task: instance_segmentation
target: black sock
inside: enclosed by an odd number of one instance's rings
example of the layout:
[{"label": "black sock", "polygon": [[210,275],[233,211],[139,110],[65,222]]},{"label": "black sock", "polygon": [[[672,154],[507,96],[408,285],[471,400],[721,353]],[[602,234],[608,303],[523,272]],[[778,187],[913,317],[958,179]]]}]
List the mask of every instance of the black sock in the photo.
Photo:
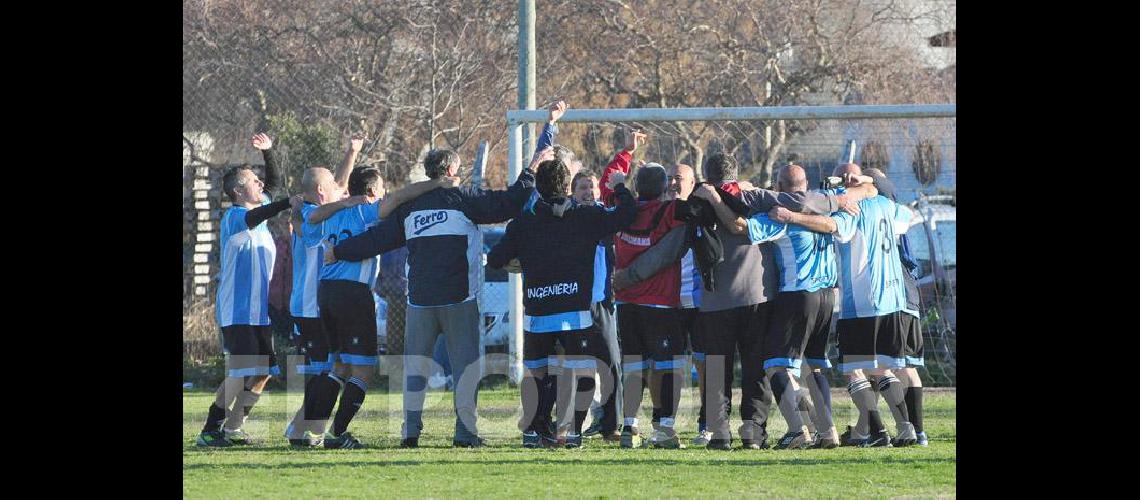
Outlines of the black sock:
[{"label": "black sock", "polygon": [[592,375],[588,377],[577,377],[577,393],[573,399],[574,410],[574,433],[581,435],[583,424],[592,402],[595,385],[595,381]]},{"label": "black sock", "polygon": [[530,421],[527,431],[534,432],[541,435],[549,434],[549,425],[556,395],[556,387],[551,384],[552,376],[548,373],[541,376],[534,376],[537,393],[537,398],[535,412]]},{"label": "black sock", "polygon": [[660,393],[659,397],[661,408],[660,414],[655,419],[659,423],[662,418],[675,418],[676,406],[679,401],[679,393],[680,389],[679,385],[675,383],[675,370],[661,370]]},{"label": "black sock", "polygon": [[333,436],[339,436],[345,432],[349,424],[360,408],[366,396],[367,385],[363,380],[356,377],[350,377],[345,385],[343,394],[333,422]]},{"label": "black sock", "polygon": [[814,380],[819,390],[821,401],[818,403],[822,403],[828,414],[831,414],[832,408],[830,388],[829,382],[826,376],[822,373],[813,371],[812,374]]},{"label": "black sock", "polygon": [[910,420],[914,427],[916,432],[923,432],[922,408],[923,402],[923,387],[910,387],[906,389],[905,398]]},{"label": "black sock", "polygon": [[215,401],[210,405],[206,421],[201,433],[220,431],[222,425],[226,418],[225,409],[219,407]]},{"label": "black sock", "polygon": [[319,383],[313,402],[313,410],[311,414],[314,415],[316,420],[326,420],[330,418],[341,390],[344,383],[340,378],[333,374],[329,373],[317,379]]}]

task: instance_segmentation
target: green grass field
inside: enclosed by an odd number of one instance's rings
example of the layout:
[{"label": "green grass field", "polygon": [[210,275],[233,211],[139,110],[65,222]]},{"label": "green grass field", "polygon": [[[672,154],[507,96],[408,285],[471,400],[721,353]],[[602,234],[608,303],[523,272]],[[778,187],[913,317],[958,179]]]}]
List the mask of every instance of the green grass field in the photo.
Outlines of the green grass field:
[{"label": "green grass field", "polygon": [[[349,430],[372,449],[362,450],[291,450],[282,436],[283,429],[300,401],[300,394],[265,393],[245,429],[265,442],[258,446],[223,449],[200,449],[192,446],[214,394],[197,390],[183,393],[183,493],[185,497],[304,497],[525,498],[534,497],[613,498],[898,497],[902,496],[941,497],[956,495],[956,399],[954,389],[929,389],[925,398],[925,429],[932,442],[928,448],[874,449],[712,451],[693,447],[684,450],[624,449],[589,438],[582,450],[524,450],[515,424],[521,407],[516,389],[481,390],[479,402],[479,430],[490,446],[480,449],[454,449],[450,447],[454,421],[450,393],[434,392],[429,395],[420,449],[398,450],[401,407],[400,394],[371,393]],[[696,399],[687,388],[677,424],[686,445],[696,432]],[[853,406],[845,392],[833,391],[834,416],[840,430],[854,421]],[[786,430],[786,424],[773,407],[769,430],[771,444]],[[893,420],[881,401],[884,422],[894,434]]]}]

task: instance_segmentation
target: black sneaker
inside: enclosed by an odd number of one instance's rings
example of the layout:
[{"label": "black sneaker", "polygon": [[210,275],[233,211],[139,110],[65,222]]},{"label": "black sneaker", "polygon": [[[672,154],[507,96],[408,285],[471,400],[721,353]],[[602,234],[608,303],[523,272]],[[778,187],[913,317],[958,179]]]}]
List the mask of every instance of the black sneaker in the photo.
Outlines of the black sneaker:
[{"label": "black sneaker", "polygon": [[565,439],[565,448],[582,448],[582,435],[568,434]]},{"label": "black sneaker", "polygon": [[528,431],[523,433],[523,447],[532,449],[541,447],[541,439],[538,433],[532,431]]},{"label": "black sneaker", "polygon": [[233,446],[233,443],[227,439],[221,430],[216,431],[202,432],[198,437],[195,443],[196,446],[201,447],[229,447]]},{"label": "black sneaker", "polygon": [[718,450],[731,450],[731,438],[727,439],[720,439],[714,438],[709,440],[708,444],[706,446],[707,449]]},{"label": "black sneaker", "polygon": [[466,448],[477,448],[486,446],[484,440],[480,437],[476,437],[471,440],[453,440],[453,447]]},{"label": "black sneaker", "polygon": [[590,426],[582,432],[581,437],[591,437],[597,435],[601,433],[601,419],[594,419]]},{"label": "black sneaker", "polygon": [[867,440],[864,438],[853,437],[854,431],[853,426],[848,425],[845,430],[840,436],[840,447],[851,446],[860,446]]},{"label": "black sneaker", "polygon": [[813,440],[802,431],[797,432],[789,432],[780,438],[774,449],[778,450],[789,449],[805,449],[809,448],[814,444]]},{"label": "black sneaker", "polygon": [[363,449],[367,447],[351,435],[351,433],[346,431],[339,436],[334,436],[330,433],[325,433],[324,446],[327,449]]},{"label": "black sneaker", "polygon": [[418,448],[418,436],[412,437],[405,438],[400,442],[400,448]]},{"label": "black sneaker", "polygon": [[865,442],[859,445],[861,447],[892,447],[891,442],[891,438],[887,430],[883,430],[867,439]]}]

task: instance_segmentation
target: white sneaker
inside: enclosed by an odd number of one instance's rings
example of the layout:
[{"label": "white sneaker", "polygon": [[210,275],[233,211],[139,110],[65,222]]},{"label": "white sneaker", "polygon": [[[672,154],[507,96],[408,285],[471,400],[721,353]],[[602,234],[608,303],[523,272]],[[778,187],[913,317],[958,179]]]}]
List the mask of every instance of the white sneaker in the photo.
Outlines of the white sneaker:
[{"label": "white sneaker", "polygon": [[695,446],[706,446],[712,438],[713,435],[711,431],[707,430],[700,432],[697,436],[693,438],[692,443]]}]

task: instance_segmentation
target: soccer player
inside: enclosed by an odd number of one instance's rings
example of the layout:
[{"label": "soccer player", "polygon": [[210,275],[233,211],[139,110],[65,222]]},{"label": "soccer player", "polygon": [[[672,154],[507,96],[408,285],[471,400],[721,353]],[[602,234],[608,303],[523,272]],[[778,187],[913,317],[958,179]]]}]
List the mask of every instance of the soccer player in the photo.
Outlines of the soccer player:
[{"label": "soccer player", "polygon": [[[525,214],[510,223],[503,238],[488,254],[488,266],[503,267],[517,257],[523,273],[525,314],[524,363],[526,370],[522,393],[524,414],[532,417],[520,423],[524,447],[539,447],[541,435],[547,431],[546,420],[554,403],[541,387],[557,385],[557,381],[545,380],[557,376],[546,371],[550,359],[555,357],[554,344],[556,337],[565,349],[565,357],[562,373],[576,379],[578,396],[574,398],[573,426],[566,438],[566,447],[580,447],[582,426],[593,394],[596,359],[608,357],[600,326],[594,323],[592,310],[605,297],[597,297],[604,284],[595,282],[606,277],[605,272],[597,272],[598,240],[629,225],[637,212],[632,196],[621,183],[618,187],[619,208],[610,212],[597,205],[580,205],[568,198],[570,191],[570,169],[559,159],[541,161],[535,175],[536,186],[546,205],[558,207],[562,215],[555,215],[553,210],[538,210],[533,214]],[[561,406],[569,406],[569,401],[558,401]]]},{"label": "soccer player", "polygon": [[[836,284],[837,271],[831,233],[816,233],[798,225],[775,222],[766,214],[757,214],[746,220],[739,217],[729,228],[735,233],[745,233],[753,243],[775,242],[774,254],[779,274],[779,292],[773,302],[773,312],[762,348],[764,367],[779,408],[788,424],[788,432],[777,442],[776,449],[796,449],[812,447],[814,441],[801,415],[810,403],[797,383],[805,348],[812,337],[821,338],[825,346],[830,326],[834,303],[830,288]],[[807,178],[802,166],[786,165],[777,172],[777,188],[779,192],[802,193],[807,191]],[[828,441],[827,448],[838,446],[838,436],[833,425],[825,429]]]},{"label": "soccer player", "polygon": [[[422,410],[433,347],[438,336],[444,334],[456,384],[454,398],[456,421],[453,445],[459,447],[478,447],[484,444],[477,432],[477,404],[480,319],[476,297],[479,285],[478,274],[482,261],[482,234],[477,225],[502,222],[516,216],[533,191],[534,179],[531,164],[507,191],[489,191],[474,187],[434,189],[396,207],[393,214],[368,231],[338,241],[326,259],[355,261],[373,257],[406,243],[408,247],[408,301],[405,342],[404,422],[402,447],[417,447],[422,427]],[[428,152],[424,160],[425,172],[430,179],[456,175],[460,166],[460,156],[452,150],[437,149]]]},{"label": "soccer player", "polygon": [[[833,233],[839,244],[841,297],[841,310],[836,329],[841,357],[840,370],[849,377],[848,390],[859,412],[859,422],[850,432],[850,442],[863,447],[891,447],[891,440],[877,411],[877,396],[867,375],[877,378],[877,384],[895,418],[900,440],[904,445],[918,442],[913,426],[909,421],[903,386],[890,370],[905,367],[905,348],[900,316],[906,304],[902,266],[896,255],[896,236],[905,233],[916,217],[909,209],[882,196],[876,196],[859,202],[859,214],[837,213],[827,218],[811,218],[778,209],[770,214],[776,221],[800,224],[812,230]],[[845,177],[848,190],[861,184],[861,169],[856,164],[845,164],[836,168],[834,175]]]},{"label": "soccer player", "polygon": [[[650,391],[658,390],[660,425],[649,440],[650,445],[660,448],[683,448],[674,428],[675,414],[679,401],[680,383],[676,368],[685,345],[685,338],[679,315],[681,272],[679,264],[673,263],[643,282],[616,292],[623,372],[624,422],[620,443],[623,448],[641,447],[643,441],[637,425],[647,363],[652,363]],[[681,226],[693,215],[685,201],[667,199],[667,173],[661,165],[650,163],[639,169],[635,180],[638,196],[638,214],[635,223],[615,236],[616,267],[625,267],[674,228]],[[617,153],[603,175],[608,183],[615,175],[623,178],[634,151],[645,134],[629,133],[629,143],[624,150]]]},{"label": "soccer player", "polygon": [[[593,424],[581,434],[586,437],[599,433],[606,442],[620,442],[620,434],[617,427],[618,404],[621,398],[619,382],[622,378],[619,369],[620,352],[616,327],[612,280],[615,260],[613,234],[599,240],[594,262],[595,275],[593,297],[594,302],[591,306],[591,313],[594,324],[598,325],[607,347],[603,352],[606,356],[598,358],[609,368],[610,376],[600,376],[599,393],[600,398],[591,409],[595,411]],[[601,193],[597,176],[591,171],[578,170],[571,183],[574,200],[581,205],[592,206],[602,206],[600,202]]]},{"label": "soccer player", "polygon": [[[911,253],[907,234],[903,234],[898,237],[898,255],[904,268],[903,276],[906,286],[906,306],[900,316],[901,326],[906,338],[904,355],[908,366],[894,372],[906,388],[905,396],[909,420],[915,428],[918,446],[928,446],[928,439],[924,431],[922,414],[923,390],[922,382],[915,367],[924,365],[924,354],[920,315],[921,307],[920,296],[917,285],[918,262]],[[897,202],[893,183],[877,168],[869,168],[863,172],[873,179],[881,194]],[[893,446],[905,446],[910,443],[897,438]]]},{"label": "soccer player", "polygon": [[317,291],[322,263],[320,245],[307,246],[303,237],[302,227],[306,218],[319,206],[339,200],[347,189],[348,180],[365,138],[361,134],[352,137],[343,162],[338,169],[334,178],[335,185],[316,182],[325,176],[317,174],[317,169],[329,172],[322,167],[313,167],[304,173],[302,179],[303,204],[293,209],[293,232],[292,239],[293,261],[293,284],[290,300],[290,312],[293,317],[298,334],[296,340],[299,353],[304,356],[304,364],[297,366],[297,373],[306,377],[302,406],[287,427],[285,435],[293,447],[320,446],[323,442],[323,426],[317,429],[314,415],[304,415],[305,408],[310,408],[314,384],[319,384],[318,377],[329,372],[332,368],[333,361],[330,355],[328,341],[320,324]]},{"label": "soccer player", "polygon": [[256,403],[270,375],[279,373],[274,354],[268,311],[268,293],[276,249],[272,236],[265,221],[291,206],[288,197],[269,203],[269,195],[285,184],[270,151],[273,141],[264,133],[252,137],[252,145],[262,151],[265,162],[266,181],[262,181],[248,165],[231,168],[222,177],[222,190],[233,204],[223,216],[220,224],[221,268],[217,299],[217,311],[226,363],[226,377],[209,409],[206,422],[196,441],[196,446],[221,447],[251,443],[251,438],[240,428]]},{"label": "soccer player", "polygon": [[[317,298],[322,329],[328,340],[328,350],[335,362],[332,373],[317,377],[309,408],[316,421],[322,421],[330,418],[339,393],[340,403],[330,429],[323,438],[325,448],[357,449],[366,447],[346,429],[364,401],[368,383],[377,363],[376,342],[375,303],[370,290],[378,270],[378,259],[373,258],[357,262],[335,262],[321,266]],[[363,169],[352,172],[348,183],[350,198],[341,204],[322,205],[306,216],[302,229],[305,246],[335,245],[337,241],[363,232],[379,220],[379,199],[380,175],[378,169]],[[315,182],[322,191],[336,191],[335,182],[326,170],[314,170]],[[336,210],[327,220],[318,221],[326,213]]]},{"label": "soccer player", "polygon": [[[771,244],[754,245],[746,236],[732,233],[727,227],[738,217],[716,195],[712,186],[701,186],[692,195],[708,200],[723,223],[715,230],[724,248],[724,261],[713,269],[714,290],[702,292],[699,321],[706,354],[706,396],[717,401],[709,410],[709,428],[714,433],[708,448],[726,450],[732,447],[728,419],[731,401],[723,395],[732,384],[735,350],[741,353],[742,390],[740,438],[745,449],[767,448],[766,424],[772,391],[762,368],[762,348],[771,312],[770,301],[775,297],[779,277],[769,269],[774,263]],[[828,214],[843,207],[853,210],[850,205],[868,193],[861,189],[840,195],[813,193],[778,193],[761,189],[742,189],[737,179],[739,167],[733,156],[717,152],[706,159],[705,172],[708,181],[741,201],[748,209],[748,215],[766,211],[778,205],[794,211]]]}]

